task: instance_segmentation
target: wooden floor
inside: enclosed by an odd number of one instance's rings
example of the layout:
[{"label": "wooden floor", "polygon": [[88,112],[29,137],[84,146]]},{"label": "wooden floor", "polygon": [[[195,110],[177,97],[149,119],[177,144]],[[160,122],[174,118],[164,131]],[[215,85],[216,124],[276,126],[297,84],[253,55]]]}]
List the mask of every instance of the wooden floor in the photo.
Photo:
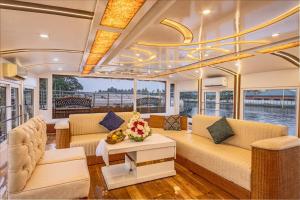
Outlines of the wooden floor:
[{"label": "wooden floor", "polygon": [[100,167],[102,165],[93,165],[89,166],[89,168],[91,179],[91,184],[89,196],[89,199],[147,199],[234,199],[234,197],[229,194],[218,187],[209,182],[197,175],[191,172],[176,162],[176,169],[177,175],[175,176],[134,185],[112,190],[108,191],[105,184]]}]

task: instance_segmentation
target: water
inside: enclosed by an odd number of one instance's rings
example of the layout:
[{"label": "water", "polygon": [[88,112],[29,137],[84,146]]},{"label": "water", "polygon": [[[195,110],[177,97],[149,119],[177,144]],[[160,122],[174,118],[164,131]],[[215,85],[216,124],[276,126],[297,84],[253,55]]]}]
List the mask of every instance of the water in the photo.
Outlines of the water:
[{"label": "water", "polygon": [[[244,110],[244,119],[246,120],[262,122],[267,123],[283,125],[289,127],[289,135],[296,135],[297,130],[296,129],[296,107],[270,107],[254,105],[245,105]],[[215,110],[215,106],[207,103],[206,108],[204,111],[204,115],[215,116],[225,116],[231,118],[233,115],[233,110],[232,105],[220,105],[220,111]],[[184,105],[181,105],[180,112],[181,115],[186,115],[190,117],[197,114],[198,108],[197,103],[185,102]]]}]

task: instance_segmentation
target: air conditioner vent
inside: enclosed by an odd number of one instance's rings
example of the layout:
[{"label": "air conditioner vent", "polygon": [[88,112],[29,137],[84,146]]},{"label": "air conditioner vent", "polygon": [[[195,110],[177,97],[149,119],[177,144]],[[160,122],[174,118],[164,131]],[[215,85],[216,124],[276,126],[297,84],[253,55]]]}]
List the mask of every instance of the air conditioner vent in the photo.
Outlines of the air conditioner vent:
[{"label": "air conditioner vent", "polygon": [[208,78],[203,80],[204,87],[227,87],[228,82],[226,77],[216,77],[214,78]]}]

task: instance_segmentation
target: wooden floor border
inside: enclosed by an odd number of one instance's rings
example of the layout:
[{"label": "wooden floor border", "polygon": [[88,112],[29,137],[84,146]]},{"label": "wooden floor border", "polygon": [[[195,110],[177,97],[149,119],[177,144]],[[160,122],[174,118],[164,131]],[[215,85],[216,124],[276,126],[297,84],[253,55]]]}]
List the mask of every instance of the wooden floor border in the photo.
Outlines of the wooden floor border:
[{"label": "wooden floor border", "polygon": [[222,189],[236,197],[240,199],[250,199],[251,194],[250,191],[249,191],[234,183],[204,168],[185,158],[177,154],[176,157],[176,162],[177,162],[191,171],[196,174],[204,178],[215,185],[220,187]]}]

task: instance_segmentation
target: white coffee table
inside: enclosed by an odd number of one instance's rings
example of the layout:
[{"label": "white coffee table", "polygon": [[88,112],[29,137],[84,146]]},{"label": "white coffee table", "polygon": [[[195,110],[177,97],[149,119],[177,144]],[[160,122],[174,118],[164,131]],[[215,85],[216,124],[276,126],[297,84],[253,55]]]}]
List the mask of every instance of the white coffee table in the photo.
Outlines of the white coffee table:
[{"label": "white coffee table", "polygon": [[[106,161],[106,166],[101,168],[108,190],[122,187],[165,177],[176,175],[174,164],[174,160],[176,156],[176,141],[159,134],[153,134],[142,142],[133,142],[127,139],[120,143],[112,145],[108,144],[103,140],[98,144],[96,155],[102,155]],[[110,165],[107,160],[111,154],[118,154],[121,153],[125,153],[125,163]]]}]

